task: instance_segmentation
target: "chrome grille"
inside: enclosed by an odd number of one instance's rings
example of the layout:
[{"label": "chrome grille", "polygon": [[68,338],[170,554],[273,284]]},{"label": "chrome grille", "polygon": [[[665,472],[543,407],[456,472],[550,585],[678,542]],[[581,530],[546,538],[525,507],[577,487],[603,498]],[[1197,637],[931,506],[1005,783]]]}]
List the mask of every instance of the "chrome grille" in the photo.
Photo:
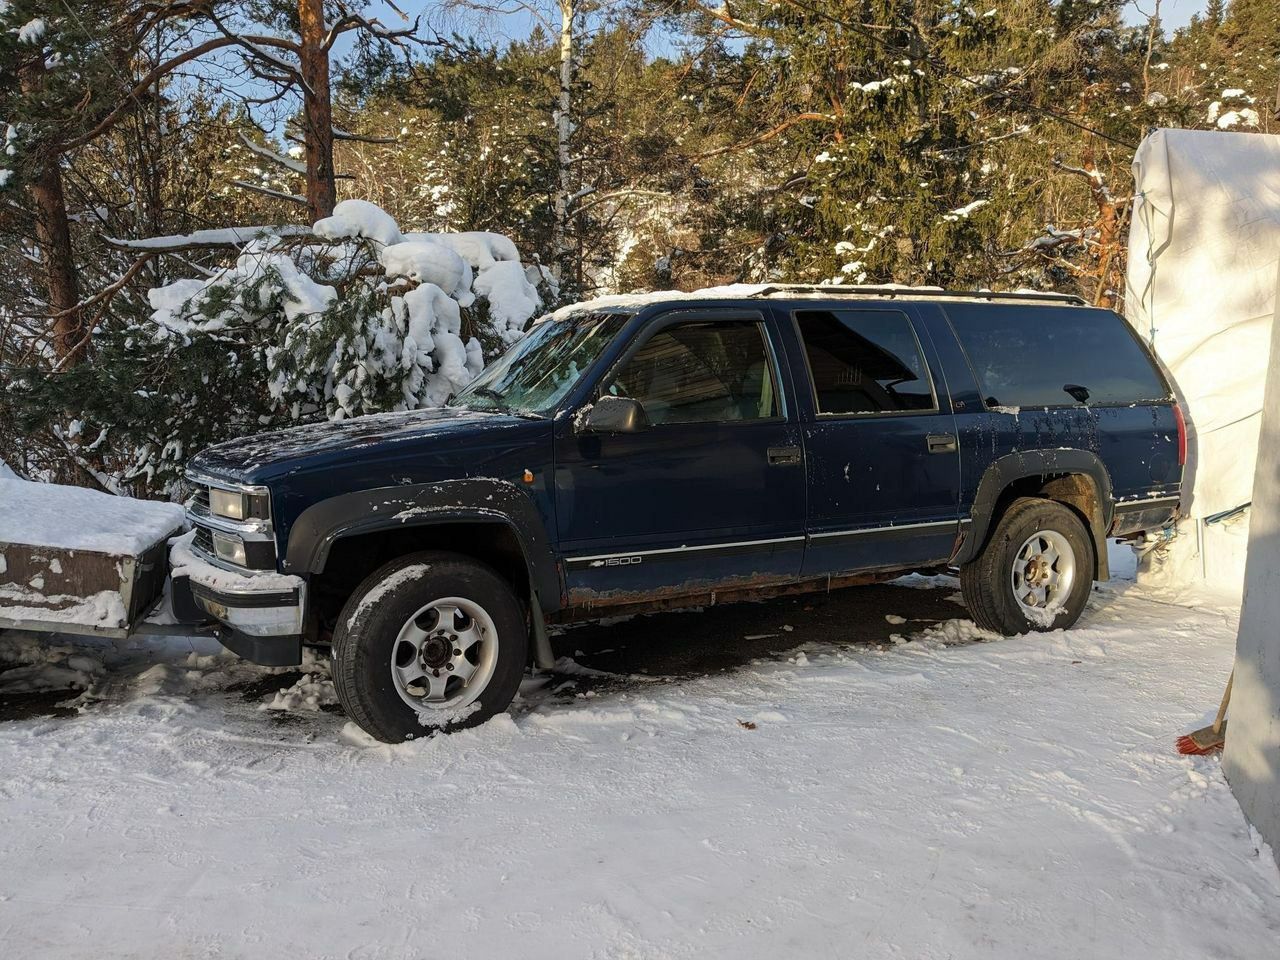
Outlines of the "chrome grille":
[{"label": "chrome grille", "polygon": [[205,527],[196,525],[195,529],[196,533],[192,543],[193,548],[211,558],[214,556],[214,550],[211,531]]}]

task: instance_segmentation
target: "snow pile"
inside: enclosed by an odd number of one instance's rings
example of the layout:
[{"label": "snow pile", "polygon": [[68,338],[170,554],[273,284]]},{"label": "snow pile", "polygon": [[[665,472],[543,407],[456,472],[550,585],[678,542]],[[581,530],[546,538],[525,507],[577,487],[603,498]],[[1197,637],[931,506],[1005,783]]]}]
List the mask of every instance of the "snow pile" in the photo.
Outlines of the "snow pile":
[{"label": "snow pile", "polygon": [[178,504],[121,497],[83,488],[0,478],[0,544],[17,544],[99,552],[123,556],[138,556],[185,524],[185,510]]},{"label": "snow pile", "polygon": [[271,398],[298,417],[320,409],[332,421],[374,412],[407,410],[440,404],[480,373],[485,360],[480,337],[463,338],[463,309],[476,308],[473,328],[485,327],[494,342],[504,346],[516,341],[540,306],[539,295],[509,238],[487,233],[438,234],[404,233],[386,212],[366,201],[346,200],[313,226],[311,236],[260,236],[247,243],[234,265],[207,279],[183,279],[148,293],[158,335],[185,344],[202,337],[234,338],[263,350]]},{"label": "snow pile", "polygon": [[1153,348],[1171,376],[1187,417],[1189,437],[1186,495],[1176,537],[1143,567],[1157,573],[1167,586],[1198,581],[1238,597],[1242,586],[1244,538],[1214,520],[1251,502],[1263,392],[1280,268],[1280,136],[1160,129],[1146,138],[1135,156],[1134,171],[1138,192],[1129,240],[1126,312],[1135,329]]},{"label": "snow pile", "polygon": [[288,688],[276,692],[271,702],[262,705],[262,709],[288,712],[293,711],[316,711],[337,705],[339,701],[332,681],[328,676],[309,672]]}]

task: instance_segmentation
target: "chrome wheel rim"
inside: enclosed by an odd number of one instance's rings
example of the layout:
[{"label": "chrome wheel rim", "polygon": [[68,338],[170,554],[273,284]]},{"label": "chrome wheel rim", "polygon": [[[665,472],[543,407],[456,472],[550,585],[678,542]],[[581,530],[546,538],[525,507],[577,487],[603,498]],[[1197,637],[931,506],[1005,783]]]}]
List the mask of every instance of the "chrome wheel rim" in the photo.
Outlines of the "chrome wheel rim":
[{"label": "chrome wheel rim", "polygon": [[1031,621],[1044,625],[1064,609],[1076,578],[1076,558],[1071,545],[1061,533],[1053,530],[1040,530],[1027,539],[1016,554],[1011,573],[1011,585],[1014,596],[1022,611]]},{"label": "chrome wheel rim", "polygon": [[440,710],[455,710],[471,705],[483,691],[492,677],[497,663],[498,635],[492,619],[482,606],[465,598],[445,597],[424,605],[406,621],[392,647],[391,671],[396,690],[403,701],[420,714],[428,716]]}]

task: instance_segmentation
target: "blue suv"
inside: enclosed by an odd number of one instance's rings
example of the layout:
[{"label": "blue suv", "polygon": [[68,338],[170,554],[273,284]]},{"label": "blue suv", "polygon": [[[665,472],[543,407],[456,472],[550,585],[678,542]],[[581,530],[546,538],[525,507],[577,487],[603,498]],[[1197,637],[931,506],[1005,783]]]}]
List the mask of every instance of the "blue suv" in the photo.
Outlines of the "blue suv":
[{"label": "blue suv", "polygon": [[176,606],[190,619],[216,620],[223,645],[258,664],[297,664],[304,644],[331,644],[335,687],[349,716],[387,742],[477,723],[508,707],[529,661],[551,664],[546,623],[836,588],[918,571],[958,568],[965,600],[978,625],[1007,635],[1072,626],[1097,580],[1108,577],[1105,539],[1162,527],[1177,514],[1185,453],[1185,427],[1166,378],[1123,318],[1070,297],[906,289],[773,286],[594,301],[547,317],[444,407],[278,431],[209,448],[190,464],[192,533],[172,551]]}]

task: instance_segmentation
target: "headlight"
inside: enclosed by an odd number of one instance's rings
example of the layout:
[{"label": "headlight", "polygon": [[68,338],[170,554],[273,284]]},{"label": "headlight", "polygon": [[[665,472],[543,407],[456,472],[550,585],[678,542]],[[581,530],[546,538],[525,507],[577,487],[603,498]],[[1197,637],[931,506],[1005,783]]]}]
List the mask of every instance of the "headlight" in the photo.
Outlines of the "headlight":
[{"label": "headlight", "polygon": [[247,561],[244,541],[239,537],[223,533],[219,531],[213,531],[212,536],[214,551],[218,558],[243,567],[247,566]]},{"label": "headlight", "polygon": [[213,515],[236,520],[243,520],[246,516],[246,495],[240,492],[229,491],[211,487],[209,494],[210,511]]}]

